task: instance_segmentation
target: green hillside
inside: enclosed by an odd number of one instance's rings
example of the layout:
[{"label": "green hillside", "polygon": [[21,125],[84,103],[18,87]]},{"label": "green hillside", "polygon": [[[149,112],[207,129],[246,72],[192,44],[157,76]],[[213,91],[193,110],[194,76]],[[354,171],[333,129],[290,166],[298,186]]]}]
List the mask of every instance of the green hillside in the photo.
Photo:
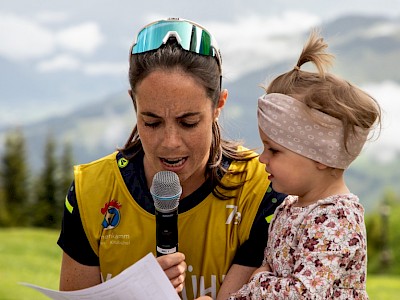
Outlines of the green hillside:
[{"label": "green hillside", "polygon": [[[27,282],[53,289],[57,289],[58,285],[59,271],[61,256],[60,248],[55,244],[58,236],[58,231],[51,230],[31,229],[3,229],[0,229],[0,239],[2,242],[0,248],[0,300],[44,300],[49,299],[36,291],[18,284],[18,282]],[[367,281],[367,289],[370,299],[377,299],[381,300],[392,299],[396,299],[400,291],[400,275],[378,275],[368,274]]]},{"label": "green hillside", "polygon": [[400,195],[400,155],[388,162],[383,162],[376,159],[373,159],[367,156],[360,156],[345,173],[345,177],[349,187],[353,192],[358,195],[367,212],[371,212],[379,209],[378,204],[384,197],[385,193],[390,192]]}]

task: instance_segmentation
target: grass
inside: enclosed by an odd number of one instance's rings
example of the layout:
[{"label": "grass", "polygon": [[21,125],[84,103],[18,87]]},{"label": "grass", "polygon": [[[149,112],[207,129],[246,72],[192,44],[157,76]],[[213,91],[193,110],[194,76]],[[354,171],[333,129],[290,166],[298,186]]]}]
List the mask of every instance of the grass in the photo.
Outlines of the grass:
[{"label": "grass", "polygon": [[[59,274],[61,259],[61,251],[56,243],[59,232],[54,230],[19,228],[6,229],[2,228],[0,232],[0,300],[44,300],[49,299],[40,293],[30,288],[18,284],[18,282],[27,282],[53,289],[58,289]],[[367,278],[367,290],[371,300],[378,300],[397,299],[400,294],[400,275],[394,276],[373,275],[369,274]]]},{"label": "grass", "polygon": [[30,288],[18,284],[18,282],[27,282],[53,289],[57,289],[58,285],[61,259],[61,251],[56,242],[59,234],[56,230],[34,229],[24,229],[15,228],[11,229],[0,229],[0,300],[33,300],[50,299],[40,293]]},{"label": "grass", "polygon": [[400,291],[400,275],[396,276],[376,275],[367,275],[367,290],[370,300],[388,300],[399,299]]}]

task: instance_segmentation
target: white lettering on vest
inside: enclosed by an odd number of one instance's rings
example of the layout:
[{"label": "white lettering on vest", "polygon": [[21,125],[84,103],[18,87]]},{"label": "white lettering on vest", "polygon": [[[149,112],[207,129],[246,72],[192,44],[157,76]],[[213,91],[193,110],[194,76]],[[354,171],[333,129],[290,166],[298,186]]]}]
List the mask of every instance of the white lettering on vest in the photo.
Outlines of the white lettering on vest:
[{"label": "white lettering on vest", "polygon": [[207,295],[205,294],[211,293],[211,296],[214,300],[216,297],[216,277],[215,275],[211,275],[211,285],[209,288],[205,289],[204,282],[204,276],[200,276],[200,295]]},{"label": "white lettering on vest", "polygon": [[104,281],[103,273],[101,273],[101,282],[104,282],[111,279],[112,278],[112,274],[110,273],[108,273]]},{"label": "white lettering on vest", "polygon": [[[200,276],[199,280],[196,275],[191,275],[190,278],[192,285],[192,291],[188,291],[186,286],[182,289],[181,296],[182,300],[187,300],[189,299],[187,295],[191,295],[190,299],[192,299],[205,295],[210,294],[210,296],[214,299],[216,298],[217,294],[217,276],[215,275],[210,275],[211,282],[211,286],[207,288],[205,286],[205,280],[204,276]],[[187,269],[188,272],[192,272],[193,268],[190,264]],[[224,280],[225,276],[226,275],[222,275],[222,281]],[[185,280],[189,280],[188,276]]]},{"label": "white lettering on vest", "polygon": [[234,205],[226,205],[227,210],[228,209],[232,209],[232,210],[229,215],[227,219],[225,224],[229,225],[230,224],[234,221],[234,224],[237,225],[240,223],[241,219],[241,213],[237,211],[238,209],[238,207]]},{"label": "white lettering on vest", "polygon": [[130,235],[128,234],[118,234],[108,233],[110,234],[102,235],[101,238],[101,244],[109,243],[111,245],[123,245],[125,246],[130,244]]}]

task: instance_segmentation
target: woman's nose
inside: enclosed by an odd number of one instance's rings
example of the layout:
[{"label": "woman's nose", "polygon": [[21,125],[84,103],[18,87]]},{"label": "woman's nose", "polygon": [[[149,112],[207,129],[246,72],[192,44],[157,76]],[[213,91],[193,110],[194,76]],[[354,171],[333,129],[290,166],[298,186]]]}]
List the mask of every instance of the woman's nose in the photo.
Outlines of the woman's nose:
[{"label": "woman's nose", "polygon": [[176,128],[168,127],[165,131],[163,137],[163,145],[164,147],[175,148],[180,145],[181,141],[181,137],[179,132]]}]

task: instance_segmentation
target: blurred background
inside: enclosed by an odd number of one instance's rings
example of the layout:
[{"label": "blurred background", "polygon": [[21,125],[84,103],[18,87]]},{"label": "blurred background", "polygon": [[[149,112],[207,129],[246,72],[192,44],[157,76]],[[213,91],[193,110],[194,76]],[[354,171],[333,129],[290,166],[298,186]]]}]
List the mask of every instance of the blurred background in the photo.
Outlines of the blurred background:
[{"label": "blurred background", "polygon": [[89,162],[113,151],[124,144],[135,122],[133,107],[127,93],[129,88],[127,75],[129,50],[135,35],[142,26],[156,19],[171,17],[180,17],[193,20],[205,26],[215,36],[221,49],[223,60],[223,86],[229,90],[229,98],[221,117],[225,137],[244,140],[248,147],[260,147],[256,118],[256,99],[264,92],[260,86],[278,74],[289,70],[293,67],[311,28],[319,27],[336,59],[332,71],[364,89],[377,99],[384,111],[383,129],[379,137],[372,140],[346,174],[350,188],[358,195],[365,208],[369,243],[368,287],[372,293],[379,291],[378,299],[386,299],[384,293],[394,290],[398,294],[400,283],[400,223],[399,218],[400,208],[400,118],[400,0],[366,1],[275,0],[169,1],[58,0],[14,1],[0,0],[0,239],[0,282],[5,282],[4,289],[0,284],[0,299],[37,299],[15,285],[19,281],[29,281],[57,288],[60,252],[56,244],[65,195],[72,178],[73,164]]}]

